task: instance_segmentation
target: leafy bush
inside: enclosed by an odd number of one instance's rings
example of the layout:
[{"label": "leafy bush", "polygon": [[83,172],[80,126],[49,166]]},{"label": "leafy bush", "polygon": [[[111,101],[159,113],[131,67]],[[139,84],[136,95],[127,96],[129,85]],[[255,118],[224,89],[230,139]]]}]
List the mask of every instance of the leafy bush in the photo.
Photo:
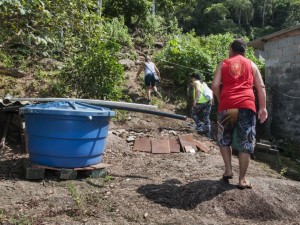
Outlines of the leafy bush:
[{"label": "leafy bush", "polygon": [[149,48],[153,47],[156,41],[165,42],[171,38],[175,35],[180,35],[182,34],[182,30],[183,29],[179,28],[178,22],[176,18],[166,21],[164,18],[157,15],[148,14],[144,20],[137,24],[135,34],[134,32],[135,39],[135,43],[140,46],[144,46]]},{"label": "leafy bush", "polygon": [[[158,65],[164,74],[171,74],[174,84],[177,88],[178,93],[186,93],[187,86],[189,82],[189,75],[193,72],[197,72],[202,75],[206,82],[211,82],[217,65],[219,62],[228,57],[228,51],[230,43],[235,39],[232,34],[226,33],[228,34],[211,35],[204,37],[196,37],[194,33],[187,33],[189,34],[176,35],[168,42],[166,46],[155,58],[158,63]],[[250,47],[247,48],[246,56],[256,63],[261,70],[263,70],[264,66],[263,62],[259,61],[254,55],[254,50]],[[243,39],[247,42],[247,37]]]},{"label": "leafy bush", "polygon": [[135,35],[136,35],[135,40],[136,43],[140,46],[145,46],[149,48],[154,45],[155,41],[160,39],[165,36],[165,23],[163,18],[159,16],[155,16],[150,14],[148,14],[145,19],[138,24],[137,25]]},{"label": "leafy bush", "polygon": [[206,48],[201,48],[201,43],[200,38],[198,38],[192,33],[184,35],[179,35],[175,36],[168,42],[166,46],[155,58],[158,63],[159,68],[161,69],[164,74],[171,74],[174,84],[177,88],[175,89],[180,93],[186,93],[187,85],[190,79],[189,78],[190,73],[194,72],[198,72],[204,75],[208,80],[211,76],[212,70],[211,57],[209,53]]},{"label": "leafy bush", "polygon": [[98,45],[93,48],[93,51],[87,53],[83,52],[76,55],[73,59],[69,61],[58,78],[59,82],[56,87],[57,95],[61,95],[74,96],[78,98],[86,98],[103,99],[116,100],[122,97],[121,85],[124,78],[124,74],[123,67],[118,62],[111,50],[107,50],[104,45]]},{"label": "leafy bush", "polygon": [[107,41],[108,41],[113,44],[114,43],[119,45],[119,47],[133,47],[133,43],[131,39],[131,36],[129,35],[127,26],[125,26],[123,17],[118,17],[120,18],[114,18],[110,20],[106,20],[104,23],[103,33],[102,36],[105,36]]},{"label": "leafy bush", "polygon": [[106,43],[107,48],[111,48],[118,52],[116,56],[120,59],[127,58],[134,60],[136,59],[136,53],[134,50],[133,46],[133,42],[128,30],[127,26],[124,24],[124,20],[123,16],[118,18],[114,18],[110,20],[106,18],[103,22],[103,24],[102,31],[98,33],[101,38],[98,40],[99,38],[95,41],[100,41],[104,43]]},{"label": "leafy bush", "polygon": [[[70,0],[67,4],[59,0],[33,0],[29,1],[11,0],[3,0],[0,4],[0,14],[5,19],[0,21],[2,29],[0,36],[1,49],[0,58],[4,66],[27,70],[46,88],[43,92],[38,85],[33,85],[32,90],[44,96],[55,95],[64,95],[89,98],[101,98],[118,99],[121,95],[120,85],[123,80],[123,69],[117,60],[117,56],[123,57],[125,53],[127,58],[130,53],[130,59],[136,56],[131,50],[133,46],[133,43],[124,22],[124,18],[114,18],[109,20],[100,17],[97,1],[83,0]],[[40,69],[36,63],[31,63],[38,61],[43,57],[59,59],[66,65],[59,76],[55,75],[43,76],[39,73]],[[49,79],[51,82],[50,87],[46,89]]]},{"label": "leafy bush", "polygon": [[4,66],[9,68],[12,67],[12,57],[9,55],[0,50],[0,66]]}]

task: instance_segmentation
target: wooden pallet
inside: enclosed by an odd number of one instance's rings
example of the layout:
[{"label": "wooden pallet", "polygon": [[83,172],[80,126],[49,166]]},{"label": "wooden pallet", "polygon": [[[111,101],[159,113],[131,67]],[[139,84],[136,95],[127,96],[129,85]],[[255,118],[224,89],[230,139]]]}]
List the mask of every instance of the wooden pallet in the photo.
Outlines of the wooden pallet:
[{"label": "wooden pallet", "polygon": [[50,172],[58,177],[63,180],[73,180],[78,178],[81,177],[88,178],[86,177],[94,178],[105,177],[107,174],[107,170],[106,168],[110,166],[110,164],[100,163],[98,164],[92,165],[87,167],[75,168],[58,168],[35,164],[31,164],[27,166],[26,167],[26,174],[25,178],[28,180],[39,180],[44,179],[48,171],[49,172]]}]

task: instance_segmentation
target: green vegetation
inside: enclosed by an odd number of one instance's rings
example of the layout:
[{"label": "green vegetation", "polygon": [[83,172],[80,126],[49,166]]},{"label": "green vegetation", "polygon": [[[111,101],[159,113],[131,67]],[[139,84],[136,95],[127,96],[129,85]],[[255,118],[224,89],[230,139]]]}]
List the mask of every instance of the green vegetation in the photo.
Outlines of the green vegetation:
[{"label": "green vegetation", "polygon": [[106,177],[97,179],[91,178],[87,178],[87,182],[96,186],[94,187],[89,186],[89,188],[81,186],[80,188],[75,186],[74,182],[69,182],[67,188],[69,192],[71,197],[75,204],[73,208],[66,213],[80,222],[82,219],[93,215],[93,212],[90,210],[91,206],[96,207],[101,211],[103,208],[108,211],[113,211],[115,208],[115,206],[105,198],[105,194],[102,189],[114,179],[112,176],[107,175]]},{"label": "green vegetation", "polygon": [[83,203],[84,199],[83,195],[79,193],[76,189],[76,188],[73,184],[69,184],[68,187],[68,191],[69,191],[74,202],[75,202],[78,209],[80,213],[80,214],[84,215],[85,213],[85,209]]},{"label": "green vegetation", "polygon": [[[253,0],[198,1],[192,0],[165,0],[157,1],[154,9],[152,0],[102,0],[102,8],[97,0],[70,0],[66,1],[54,0],[1,0],[0,5],[1,26],[0,37],[0,67],[22,71],[26,74],[26,78],[20,81],[17,77],[5,76],[0,75],[0,96],[10,94],[15,96],[32,97],[68,97],[131,101],[123,89],[125,81],[123,67],[117,62],[121,59],[137,60],[140,54],[154,54],[154,59],[162,74],[164,88],[169,88],[168,92],[163,93],[163,101],[154,97],[151,103],[162,107],[164,102],[171,101],[183,107],[189,104],[186,100],[190,72],[199,72],[207,82],[211,82],[216,65],[228,55],[228,45],[235,37],[242,37],[247,41],[252,39],[298,23],[300,19],[300,0],[267,0],[263,1]],[[264,74],[264,65],[254,57],[253,50],[248,47],[247,56],[255,62]],[[115,119],[120,120],[126,120],[126,113],[120,110]],[[162,49],[154,48],[158,43]],[[291,148],[290,152],[295,151]]]},{"label": "green vegetation", "polygon": [[31,225],[35,224],[35,223],[34,219],[33,219],[28,216],[24,216],[23,218],[12,219],[11,223],[15,225]]},{"label": "green vegetation", "polygon": [[283,156],[280,156],[278,165],[277,166],[277,170],[280,175],[294,180],[300,181],[300,163],[296,161],[293,161],[292,158],[287,157]]},{"label": "green vegetation", "polygon": [[107,50],[105,47],[100,45],[101,46],[96,46],[88,52],[79,53],[68,61],[62,72],[58,78],[60,83],[59,86],[61,90],[66,91],[62,94],[68,96],[73,95],[78,98],[107,99],[120,99],[121,95],[121,91],[120,87],[122,83],[124,75],[123,68],[117,61],[112,52]]},{"label": "green vegetation", "polygon": [[[215,35],[211,35],[203,37],[196,36],[195,33],[186,33],[188,34],[175,35],[168,41],[165,47],[155,58],[158,62],[160,67],[165,74],[172,74],[172,79],[174,82],[174,86],[179,87],[175,90],[179,93],[186,93],[186,89],[189,81],[189,75],[193,72],[199,72],[208,83],[212,81],[214,71],[217,65],[220,61],[228,56],[228,52],[229,44],[234,40],[234,36],[230,33]],[[262,70],[264,66],[263,63],[256,59],[252,48],[248,48],[246,56],[256,62]],[[247,36],[243,38],[247,41]]]},{"label": "green vegetation", "polygon": [[[38,0],[24,1],[17,1],[2,1],[0,4],[0,14],[2,19],[0,24],[3,28],[0,34],[1,54],[0,53],[1,64],[7,68],[16,68],[19,70],[23,70],[27,73],[34,73],[33,77],[38,79],[32,81],[29,92],[34,95],[53,96],[70,96],[92,98],[96,98],[119,99],[122,95],[120,88],[123,78],[123,68],[118,62],[118,58],[122,58],[122,52],[131,53],[135,57],[134,53],[127,49],[132,49],[133,43],[122,18],[105,19],[100,17],[97,1],[84,0],[80,1],[74,0],[63,2],[57,0],[53,1],[42,1]],[[43,81],[40,71],[39,65],[40,61],[45,58],[49,58],[63,62],[64,66],[58,75],[56,72],[53,76],[45,76],[49,87],[44,90],[46,85],[40,85]]]},{"label": "green vegetation", "polygon": [[[134,60],[138,57],[135,48],[140,49],[146,47],[150,53],[156,53],[156,59],[163,73],[173,75],[174,84],[182,88],[180,94],[187,84],[187,75],[193,71],[199,71],[207,81],[211,81],[212,75],[217,63],[227,55],[228,43],[235,37],[243,37],[248,40],[297,24],[300,20],[300,0],[268,0],[264,1],[252,0],[201,1],[189,0],[166,0],[156,1],[155,8],[152,0],[79,0],[70,0],[66,1],[54,0],[1,0],[0,5],[1,26],[0,39],[0,65],[8,69],[15,68],[33,77],[32,83],[23,85],[23,90],[15,89],[16,78],[5,79],[1,82],[9,85],[1,86],[1,94],[23,95],[27,93],[31,95],[61,97],[97,98],[111,100],[124,99],[122,88],[124,77],[123,68],[118,64],[118,59],[129,58]],[[162,42],[165,46],[159,53],[155,52],[154,47],[157,42]],[[41,63],[43,59],[51,59],[48,64],[53,68],[45,69],[46,65]],[[254,60],[253,53],[250,49],[248,56]],[[258,62],[260,67],[264,68],[262,64]]]}]

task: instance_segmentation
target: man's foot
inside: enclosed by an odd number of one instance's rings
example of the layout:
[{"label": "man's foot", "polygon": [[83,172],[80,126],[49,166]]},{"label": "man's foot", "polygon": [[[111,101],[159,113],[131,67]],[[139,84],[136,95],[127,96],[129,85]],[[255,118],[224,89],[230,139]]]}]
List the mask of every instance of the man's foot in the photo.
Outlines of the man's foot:
[{"label": "man's foot", "polygon": [[224,181],[228,181],[229,179],[233,179],[233,176],[229,176],[223,175],[222,178]]},{"label": "man's foot", "polygon": [[222,178],[224,181],[228,181],[229,179],[233,179],[233,173],[224,173],[222,177]]},{"label": "man's foot", "polygon": [[252,185],[249,181],[247,184],[242,184],[244,185],[239,184],[238,183],[237,188],[241,190],[248,189],[252,189],[253,186]]}]

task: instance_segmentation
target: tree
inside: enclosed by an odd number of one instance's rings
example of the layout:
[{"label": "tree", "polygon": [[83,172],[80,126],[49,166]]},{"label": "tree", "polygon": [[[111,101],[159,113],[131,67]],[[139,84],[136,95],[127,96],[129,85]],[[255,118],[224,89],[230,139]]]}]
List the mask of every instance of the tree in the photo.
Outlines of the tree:
[{"label": "tree", "polygon": [[226,3],[230,9],[231,8],[232,8],[235,14],[235,18],[238,22],[238,25],[240,33],[241,35],[241,29],[242,19],[244,18],[246,26],[247,25],[249,24],[249,20],[251,20],[253,16],[253,6],[250,0],[227,0]]},{"label": "tree", "polygon": [[150,13],[151,7],[151,2],[148,0],[106,0],[108,1],[104,1],[104,5],[103,15],[110,18],[122,16],[124,16],[126,26],[127,26],[132,29],[136,23],[138,23],[140,20],[145,19],[147,14]]},{"label": "tree", "polygon": [[230,13],[227,7],[224,3],[217,3],[211,5],[205,9],[203,14],[203,18],[205,18],[206,25],[204,29],[204,33],[207,34],[215,34],[231,32],[235,32],[236,27],[232,20],[228,18],[230,14]]},{"label": "tree", "polygon": [[278,27],[278,29],[281,29],[282,25],[286,22],[287,16],[288,18],[290,0],[273,0],[272,5],[272,22],[271,22],[273,26]]},{"label": "tree", "polygon": [[156,7],[155,5],[156,10],[156,14],[157,14],[163,17],[167,20],[171,19],[174,17],[174,13],[179,9],[187,5],[192,4],[196,2],[196,0],[158,0],[160,1],[156,1]]},{"label": "tree", "polygon": [[290,3],[289,8],[289,12],[286,21],[284,25],[286,27],[292,26],[300,23],[300,0],[292,0]]}]

